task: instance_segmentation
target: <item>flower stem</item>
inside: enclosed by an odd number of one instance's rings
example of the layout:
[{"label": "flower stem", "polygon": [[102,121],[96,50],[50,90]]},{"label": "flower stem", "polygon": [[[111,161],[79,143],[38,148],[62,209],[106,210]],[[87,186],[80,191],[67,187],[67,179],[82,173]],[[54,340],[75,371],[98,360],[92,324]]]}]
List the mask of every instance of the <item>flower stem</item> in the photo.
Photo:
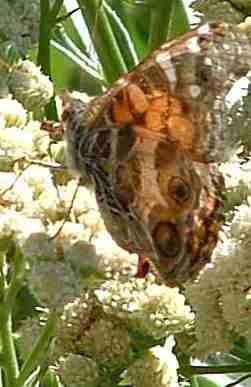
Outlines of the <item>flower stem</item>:
[{"label": "flower stem", "polygon": [[4,273],[5,256],[5,252],[2,250],[0,250],[0,306],[4,300],[4,296],[6,283]]},{"label": "flower stem", "polygon": [[[42,72],[47,75],[51,78],[51,58],[50,43],[52,31],[55,25],[58,13],[63,3],[63,0],[55,0],[53,7],[50,9],[50,0],[40,0],[40,17],[39,36],[39,40],[37,60],[37,64],[41,66]],[[46,112],[47,118],[52,119],[57,119],[57,112],[54,97],[46,108]]]},{"label": "flower stem", "polygon": [[54,333],[56,322],[56,317],[55,313],[52,313],[49,318],[45,327],[42,333],[35,344],[33,349],[24,363],[21,370],[18,378],[13,387],[22,387],[28,377],[32,372],[38,366],[41,359],[47,354],[47,350]]},{"label": "flower stem", "polygon": [[14,247],[15,251],[13,253],[12,259],[14,263],[14,272],[11,279],[10,283],[7,289],[6,288],[5,301],[5,307],[7,312],[11,313],[12,309],[13,309],[17,294],[22,286],[25,272],[25,260],[22,253],[20,251],[17,247]]},{"label": "flower stem", "polygon": [[40,5],[40,19],[39,34],[40,38],[39,39],[38,54],[37,61],[38,65],[41,65],[42,71],[46,74],[50,75],[51,71],[50,62],[50,23],[48,22],[50,11],[50,7],[49,0],[41,0]]},{"label": "flower stem", "polygon": [[12,332],[12,317],[10,312],[8,308],[5,308],[2,304],[0,311],[0,325],[1,329],[0,330],[2,350],[4,357],[3,369],[5,374],[6,382],[6,387],[13,387],[19,372],[19,370],[16,353]]},{"label": "flower stem", "polygon": [[0,338],[2,350],[2,365],[5,376],[6,383],[6,387],[13,387],[16,379],[19,373],[19,369],[13,336],[12,325],[12,310],[17,293],[21,286],[22,280],[24,273],[24,260],[22,255],[15,246],[11,246],[9,250],[12,254],[11,258],[14,263],[14,272],[10,284],[8,284],[4,268],[6,264],[5,259],[5,253],[2,252],[0,261],[1,267],[0,274],[1,272],[1,288],[0,311]]}]

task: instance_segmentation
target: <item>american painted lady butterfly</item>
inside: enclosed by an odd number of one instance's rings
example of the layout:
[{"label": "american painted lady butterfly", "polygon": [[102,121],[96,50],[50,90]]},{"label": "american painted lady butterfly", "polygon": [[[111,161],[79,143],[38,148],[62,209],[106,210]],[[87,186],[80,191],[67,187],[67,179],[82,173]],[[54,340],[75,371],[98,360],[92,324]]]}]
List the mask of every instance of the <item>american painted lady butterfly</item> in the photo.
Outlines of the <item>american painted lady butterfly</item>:
[{"label": "american painted lady butterfly", "polygon": [[221,193],[224,189],[223,178],[217,170],[217,163],[227,159],[232,134],[227,130],[228,120],[225,98],[234,81],[246,73],[251,62],[250,46],[246,37],[237,27],[220,22],[203,25],[175,40],[165,43],[132,71],[120,79],[103,95],[94,99],[88,105],[74,99],[66,104],[62,118],[66,127],[66,135],[70,166],[83,177],[88,177],[92,181],[103,218],[109,232],[121,247],[149,258],[168,285],[179,284],[194,277],[209,260],[216,243],[223,218],[220,209]]}]

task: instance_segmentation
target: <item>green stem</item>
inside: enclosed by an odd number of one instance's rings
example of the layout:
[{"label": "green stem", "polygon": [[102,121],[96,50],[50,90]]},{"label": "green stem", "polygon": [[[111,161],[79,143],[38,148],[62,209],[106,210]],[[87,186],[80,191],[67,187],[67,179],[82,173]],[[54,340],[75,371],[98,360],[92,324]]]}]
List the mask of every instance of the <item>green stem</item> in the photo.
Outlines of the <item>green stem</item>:
[{"label": "green stem", "polygon": [[1,329],[0,330],[1,339],[2,351],[4,355],[4,364],[3,369],[5,374],[6,382],[6,387],[12,387],[15,385],[15,381],[18,375],[19,371],[15,347],[12,332],[12,318],[11,314],[8,309],[2,305],[0,312],[0,325]]},{"label": "green stem", "polygon": [[63,0],[56,0],[51,10],[50,9],[50,0],[40,0],[40,15],[39,36],[39,40],[37,60],[37,64],[40,65],[43,72],[51,77],[51,61],[50,42],[52,30],[54,28],[59,11],[63,3]]},{"label": "green stem", "polygon": [[19,373],[19,369],[13,336],[12,325],[12,311],[14,304],[15,298],[21,286],[24,273],[24,260],[22,255],[15,246],[9,246],[9,252],[11,252],[11,258],[13,262],[14,272],[9,287],[3,269],[5,263],[5,259],[4,255],[1,255],[1,292],[0,317],[0,337],[2,349],[2,354],[3,370],[5,374],[6,384],[9,387],[13,387],[16,379]]},{"label": "green stem", "polygon": [[39,364],[41,360],[46,354],[49,345],[54,333],[56,322],[56,316],[53,312],[49,318],[45,327],[44,328],[42,333],[35,344],[33,349],[24,363],[21,370],[18,378],[16,382],[13,386],[16,387],[22,387],[28,377],[31,373]]},{"label": "green stem", "polygon": [[93,44],[98,55],[101,63],[106,80],[109,84],[113,83],[120,76],[128,70],[120,50],[114,33],[105,10],[100,0],[78,0],[82,10],[84,8],[83,15],[91,35]]},{"label": "green stem", "polygon": [[62,387],[62,386],[57,375],[53,371],[49,369],[42,379],[41,379],[43,387]]},{"label": "green stem", "polygon": [[37,64],[41,66],[42,71],[46,74],[50,76],[51,74],[50,48],[51,29],[50,18],[50,5],[49,0],[40,0],[40,15],[39,38],[38,53],[37,60]]},{"label": "green stem", "polygon": [[1,250],[0,251],[0,306],[4,299],[4,298],[6,282],[5,280],[3,266],[4,268],[5,258],[5,251]]},{"label": "green stem", "polygon": [[[4,272],[3,268],[5,260],[5,254],[4,250],[0,250],[0,307],[1,309],[4,301],[4,296],[5,282]],[[0,345],[1,349],[0,358],[0,387],[3,387],[2,370],[4,366],[4,356],[2,351],[2,347],[1,332],[0,334]],[[1,326],[0,329],[1,331]]]},{"label": "green stem", "polygon": [[[50,10],[50,0],[40,0],[40,15],[39,38],[38,52],[37,59],[37,63],[41,68],[42,72],[47,75],[51,78],[51,58],[50,43],[52,31],[55,25],[57,18],[58,13],[63,3],[63,0],[55,0],[52,10]],[[55,101],[53,97],[51,101],[46,108],[46,115],[48,119],[57,119],[57,111]]]},{"label": "green stem", "polygon": [[2,369],[0,369],[0,387],[3,387],[3,382],[2,373]]},{"label": "green stem", "polygon": [[190,378],[195,375],[214,374],[218,374],[239,373],[250,373],[251,369],[251,363],[247,364],[247,363],[243,364],[226,365],[222,366],[199,366],[181,365],[180,370],[181,374],[185,376]]},{"label": "green stem", "polygon": [[11,313],[12,309],[13,309],[16,298],[17,295],[23,283],[23,281],[25,273],[25,260],[23,255],[17,247],[15,247],[15,251],[12,257],[12,259],[14,263],[14,272],[12,278],[5,295],[5,307],[7,312]]},{"label": "green stem", "polygon": [[199,387],[199,383],[196,376],[192,376],[190,379],[191,387]]}]

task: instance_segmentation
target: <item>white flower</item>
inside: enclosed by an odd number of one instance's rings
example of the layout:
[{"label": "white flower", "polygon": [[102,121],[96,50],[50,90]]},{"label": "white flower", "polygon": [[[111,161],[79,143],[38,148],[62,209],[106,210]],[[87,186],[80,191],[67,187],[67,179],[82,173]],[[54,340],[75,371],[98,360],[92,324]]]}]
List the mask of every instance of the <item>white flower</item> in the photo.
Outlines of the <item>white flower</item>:
[{"label": "white flower", "polygon": [[225,180],[226,188],[229,189],[236,187],[241,183],[239,182],[244,182],[249,188],[250,190],[251,186],[251,175],[250,177],[251,169],[251,161],[249,160],[248,162],[245,160],[240,159],[236,157],[234,157],[230,162],[224,163],[220,165],[220,170],[223,175]]},{"label": "white flower", "polygon": [[44,219],[55,221],[61,217],[65,212],[65,210],[61,204],[62,204],[58,195],[56,188],[51,184],[46,190],[42,191],[40,195],[38,197],[35,203],[34,210],[34,214]]},{"label": "white flower", "polygon": [[186,294],[191,305],[196,314],[195,325],[195,331],[196,341],[194,347],[195,352],[198,357],[206,357],[210,352],[222,351],[226,352],[232,348],[236,334],[249,338],[251,333],[250,322],[251,301],[249,295],[251,272],[251,262],[250,258],[251,244],[251,214],[250,207],[246,205],[242,205],[237,208],[231,225],[225,228],[221,235],[221,239],[218,243],[213,255],[212,263],[205,267],[197,281],[191,285],[187,285]]},{"label": "white flower", "polygon": [[[89,189],[83,186],[78,186],[77,194],[73,203],[72,213],[76,219],[83,214],[83,220],[85,216],[90,210],[98,210],[98,209],[94,193]],[[76,180],[73,179],[68,182],[66,186],[59,187],[60,195],[62,199],[67,207],[71,204],[73,196],[75,193],[78,183]]]},{"label": "white flower", "polygon": [[[244,21],[245,22],[240,23],[238,26],[239,28],[245,32],[250,32],[251,30],[251,17],[246,17]],[[240,1],[240,2],[242,5],[242,6],[244,5],[244,1]],[[238,4],[238,1],[237,2]]]},{"label": "white flower", "polygon": [[53,85],[48,76],[42,74],[40,68],[38,67],[32,62],[28,60],[20,61],[20,62],[12,68],[11,77],[9,85],[16,99],[23,103],[26,109],[32,111],[40,109],[46,105],[50,100],[53,95]]},{"label": "white flower", "polygon": [[200,282],[187,287],[186,292],[188,301],[192,306],[193,310],[195,313],[195,325],[194,330],[195,336],[190,352],[200,359],[204,359],[210,354],[216,352],[227,352],[232,348],[234,336],[227,323],[223,318],[219,300],[219,293],[217,289],[217,285],[214,281],[214,273],[210,273],[208,268],[206,276],[201,276]]},{"label": "white flower", "polygon": [[[63,227],[60,232],[58,236],[58,241],[65,252],[65,250],[66,250],[77,242],[80,241],[86,241],[89,239],[89,235],[90,235],[86,230],[84,225],[78,223],[70,222],[66,221],[65,223],[64,221]],[[58,221],[52,224],[48,227],[48,232],[50,235],[54,235],[62,225],[62,221]]]},{"label": "white flower", "polygon": [[230,237],[231,239],[231,237],[236,239],[236,241],[241,241],[246,238],[246,236],[250,235],[251,229],[251,207],[248,205],[244,204],[239,206],[236,210],[235,215],[231,223],[230,232],[229,238]]},{"label": "white flower", "polygon": [[33,139],[32,134],[21,129],[16,127],[8,127],[10,128],[0,129],[0,140],[1,148],[5,150],[9,156],[16,159],[25,156],[31,156],[33,149]]},{"label": "white flower", "polygon": [[29,121],[25,127],[24,126],[24,131],[32,133],[33,141],[34,153],[39,156],[43,156],[47,155],[48,156],[50,142],[51,142],[49,134],[47,131],[41,129],[41,123],[38,121]]},{"label": "white flower", "polygon": [[30,165],[23,173],[22,177],[25,182],[30,186],[34,194],[35,198],[40,194],[48,190],[48,188],[55,187],[53,186],[52,177],[49,169],[38,165]]},{"label": "white flower", "polygon": [[92,242],[95,247],[96,253],[99,257],[98,262],[98,271],[104,274],[107,279],[113,278],[118,275],[128,278],[134,276],[137,272],[138,258],[136,254],[131,254],[118,246],[114,241],[109,233],[105,230],[97,234],[92,238]]},{"label": "white flower", "polygon": [[0,215],[0,235],[4,237],[12,237],[22,246],[29,237],[34,233],[44,232],[44,227],[42,223],[39,219],[26,217],[18,212],[10,210],[4,210]]},{"label": "white flower", "polygon": [[[58,141],[55,143],[51,143],[50,147],[50,151],[53,159],[54,160],[58,163],[64,165],[66,165],[65,154],[65,142],[63,141]],[[47,153],[48,151],[48,144],[47,146]]]},{"label": "white flower", "polygon": [[185,297],[180,293],[178,288],[170,288],[164,285],[159,285],[154,283],[154,279],[150,276],[145,279],[133,279],[123,282],[120,279],[107,281],[100,286],[95,293],[105,312],[109,314],[118,316],[126,321],[133,329],[140,330],[144,334],[152,336],[157,338],[166,336],[167,334],[180,332],[190,328],[193,322],[194,316],[189,306],[185,304]]},{"label": "white flower", "polygon": [[22,128],[25,124],[27,119],[27,115],[26,111],[22,105],[22,104],[15,100],[10,98],[0,98],[0,116],[4,123],[4,127],[2,124],[2,129],[10,127],[18,127]]},{"label": "white flower", "polygon": [[18,210],[24,210],[27,206],[27,208],[31,207],[33,203],[33,199],[32,192],[30,188],[26,182],[21,178],[17,179],[17,175],[14,173],[6,173],[0,172],[0,194],[4,200],[8,205],[9,209]]},{"label": "white flower", "polygon": [[179,366],[176,357],[172,351],[175,344],[175,342],[172,336],[171,336],[166,339],[164,346],[159,345],[154,347],[147,351],[143,357],[135,361],[128,369],[125,374],[126,378],[130,383],[134,387],[142,387],[140,386],[149,387],[157,386],[160,387],[179,387],[178,379],[177,370]]},{"label": "white flower", "polygon": [[64,305],[63,312],[58,322],[57,329],[55,345],[55,355],[61,356],[65,353],[73,352],[74,353],[79,350],[79,340],[84,333],[89,329],[91,325],[100,315],[101,309],[97,306],[97,302],[95,298],[92,293],[86,292],[80,297],[76,298],[72,301],[69,302]]},{"label": "white flower", "polygon": [[107,367],[112,368],[119,366],[120,368],[128,362],[132,353],[132,340],[123,322],[118,319],[112,318],[108,318],[104,316],[90,322],[90,326],[86,329],[81,329],[78,336],[75,341],[75,345],[77,353],[82,353],[94,359]]}]

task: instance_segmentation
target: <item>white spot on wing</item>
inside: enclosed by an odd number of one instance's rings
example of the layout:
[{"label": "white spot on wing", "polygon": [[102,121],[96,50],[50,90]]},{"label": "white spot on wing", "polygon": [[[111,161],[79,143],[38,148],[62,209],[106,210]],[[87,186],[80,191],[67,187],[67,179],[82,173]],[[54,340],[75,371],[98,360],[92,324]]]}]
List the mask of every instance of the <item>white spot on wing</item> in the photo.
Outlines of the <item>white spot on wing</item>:
[{"label": "white spot on wing", "polygon": [[229,50],[231,48],[230,45],[225,43],[224,45],[223,43],[223,47],[225,50]]},{"label": "white spot on wing", "polygon": [[213,63],[211,58],[207,57],[204,59],[204,64],[208,66],[212,66]]},{"label": "white spot on wing", "polygon": [[199,35],[206,35],[210,33],[210,27],[208,23],[205,24],[198,28],[198,30],[197,30]]},{"label": "white spot on wing", "polygon": [[175,87],[177,82],[176,71],[174,66],[172,63],[170,54],[167,54],[169,53],[163,51],[163,52],[158,53],[156,56],[156,61],[165,73],[165,74],[169,80],[171,89],[174,90]]},{"label": "white spot on wing", "polygon": [[193,84],[195,85],[190,85],[189,87],[189,91],[192,98],[196,98],[199,97],[200,93],[201,93],[201,89],[199,85]]},{"label": "white spot on wing", "polygon": [[201,50],[201,48],[198,42],[198,37],[193,37],[188,40],[186,45],[190,52],[195,54],[200,52]]}]

